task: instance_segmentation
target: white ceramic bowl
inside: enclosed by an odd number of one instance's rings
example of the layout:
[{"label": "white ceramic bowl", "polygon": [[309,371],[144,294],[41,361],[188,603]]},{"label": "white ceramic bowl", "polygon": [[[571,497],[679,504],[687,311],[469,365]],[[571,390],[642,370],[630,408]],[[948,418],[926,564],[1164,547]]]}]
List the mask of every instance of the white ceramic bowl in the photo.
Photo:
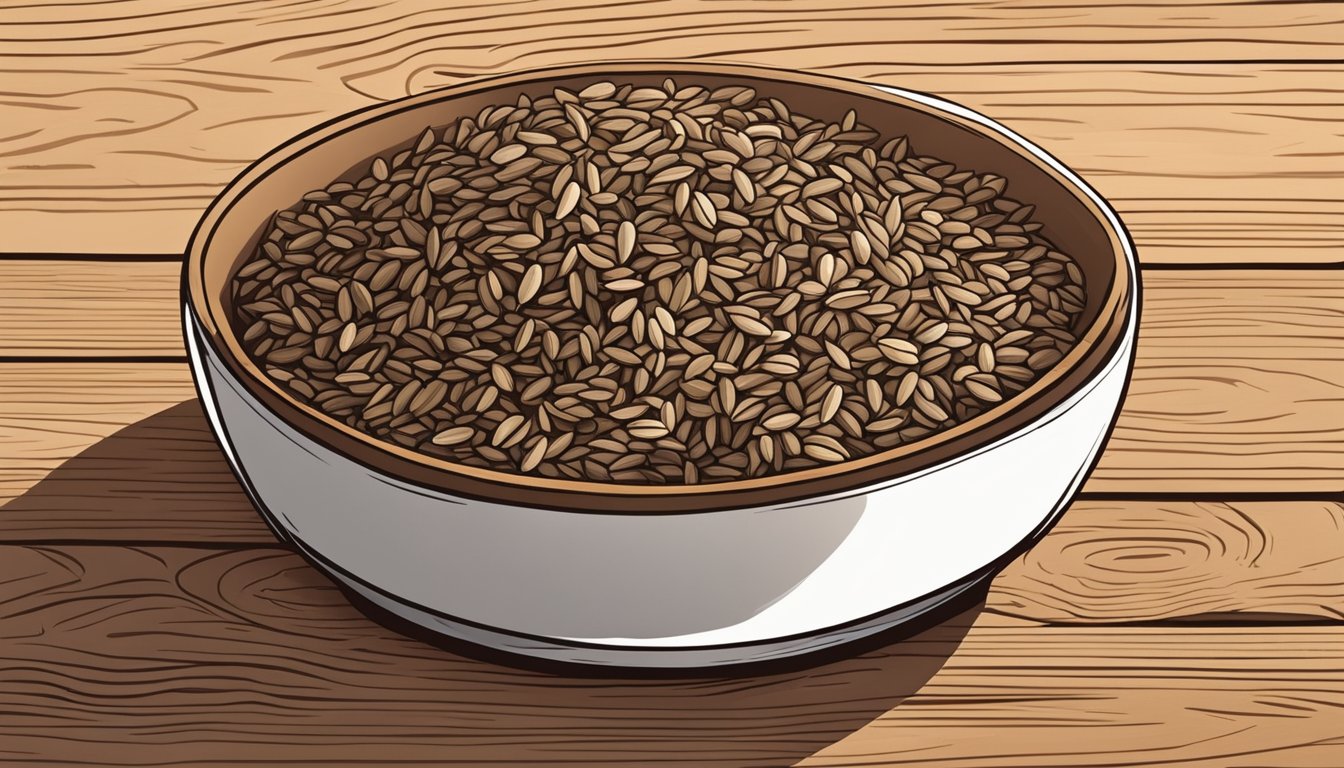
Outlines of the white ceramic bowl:
[{"label": "white ceramic bowl", "polygon": [[[206,412],[232,467],[272,528],[345,586],[387,610],[437,633],[520,654],[572,662],[650,667],[706,666],[772,659],[824,648],[910,620],[986,578],[1051,525],[1089,473],[1114,422],[1132,364],[1140,285],[1132,246],[1113,210],[1068,168],[1007,128],[960,106],[916,92],[773,70],[686,63],[621,63],[524,73],[419,95],[356,112],[302,135],[247,169],[210,207],[193,236],[184,273],[184,322],[193,371]],[[608,79],[656,83],[666,76],[704,84],[746,83],[819,116],[837,117],[852,105],[868,123],[908,134],[919,151],[1009,178],[1014,196],[1036,203],[1048,237],[1082,263],[1090,299],[1079,346],[1030,389],[969,422],[909,446],[831,467],[760,480],[700,486],[649,487],[551,481],[461,467],[378,442],[288,398],[245,357],[229,323],[227,283],[276,210],[388,150],[408,144],[428,125],[442,125],[501,98]]]}]

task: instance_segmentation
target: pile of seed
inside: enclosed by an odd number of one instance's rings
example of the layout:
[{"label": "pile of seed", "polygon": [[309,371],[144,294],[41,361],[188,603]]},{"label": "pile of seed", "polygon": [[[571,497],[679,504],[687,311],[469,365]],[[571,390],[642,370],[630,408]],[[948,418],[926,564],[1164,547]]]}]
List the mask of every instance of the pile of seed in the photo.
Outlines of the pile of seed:
[{"label": "pile of seed", "polygon": [[712,89],[667,81],[660,88],[601,83],[496,106],[424,135],[409,149],[373,159],[366,175],[311,192],[280,213],[232,283],[237,332],[254,361],[295,398],[368,435],[461,464],[559,478],[632,483],[706,483],[762,476],[839,462],[905,444],[968,419],[1026,387],[1070,348],[1085,300],[1080,268],[1041,235],[1031,207],[1004,196],[1006,179],[915,154],[904,137],[883,136],[849,112],[838,124],[814,119],[742,86]]}]

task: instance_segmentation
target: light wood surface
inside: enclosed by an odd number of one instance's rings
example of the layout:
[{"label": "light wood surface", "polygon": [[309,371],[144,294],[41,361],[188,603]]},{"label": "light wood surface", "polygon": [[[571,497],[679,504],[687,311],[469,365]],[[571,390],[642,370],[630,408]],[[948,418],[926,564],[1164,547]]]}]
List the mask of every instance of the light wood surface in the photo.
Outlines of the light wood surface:
[{"label": "light wood surface", "polygon": [[1037,7],[1031,3],[723,2],[524,2],[453,4],[420,1],[330,8],[330,3],[179,3],[166,1],[118,3],[89,15],[70,13],[67,5],[21,4],[1,18],[0,75],[13,83],[1,97],[9,125],[0,135],[0,226],[12,251],[180,253],[200,212],[223,184],[267,150],[306,128],[360,106],[494,73],[603,58],[702,58],[826,72],[945,95],[1004,121],[1078,169],[1119,207],[1151,261],[1339,261],[1344,210],[1335,184],[1344,167],[1344,139],[1334,127],[1344,116],[1338,44],[1344,37],[1344,12],[1339,4],[1070,3]]},{"label": "light wood surface", "polygon": [[1344,615],[1344,504],[1334,501],[1215,502],[1143,501],[1077,501],[1051,533],[996,578],[987,605],[996,612],[1046,624],[1147,623],[1176,620],[1283,623],[1301,619],[1339,621]]},{"label": "light wood surface", "polygon": [[39,754],[54,760],[87,759],[88,739],[97,742],[102,763],[194,763],[206,743],[213,761],[322,764],[354,762],[454,765],[651,764],[741,766],[904,764],[1100,766],[1193,764],[1203,766],[1328,766],[1344,706],[1344,634],[1340,627],[1122,628],[1027,627],[972,606],[941,625],[912,638],[808,669],[751,675],[649,680],[587,679],[570,674],[511,671],[409,640],[366,620],[296,555],[279,549],[216,551],[177,547],[3,547],[5,561],[27,577],[0,585],[4,686],[0,688],[0,758]]},{"label": "light wood surface", "polygon": [[[1336,768],[1344,763],[1344,225],[1344,4],[1301,2],[862,2],[715,0],[405,0],[236,0],[0,0],[0,765],[546,765],[807,766]],[[176,297],[180,253],[205,205],[244,166],[296,133],[351,109],[484,75],[548,65],[617,58],[688,58],[800,68],[936,93],[1000,119],[1076,168],[1120,209],[1148,268],[1138,366],[1119,425],[1083,495],[1039,544],[1007,567],[977,601],[915,636],[842,651],[812,666],[689,679],[631,680],[522,669],[408,638],[367,618],[324,578],[276,542],[248,504],[207,431],[182,356]]]},{"label": "light wood surface", "polygon": [[0,259],[0,357],[105,358],[116,355],[153,355],[180,356],[184,353],[179,305],[180,263],[88,259],[68,261]]}]

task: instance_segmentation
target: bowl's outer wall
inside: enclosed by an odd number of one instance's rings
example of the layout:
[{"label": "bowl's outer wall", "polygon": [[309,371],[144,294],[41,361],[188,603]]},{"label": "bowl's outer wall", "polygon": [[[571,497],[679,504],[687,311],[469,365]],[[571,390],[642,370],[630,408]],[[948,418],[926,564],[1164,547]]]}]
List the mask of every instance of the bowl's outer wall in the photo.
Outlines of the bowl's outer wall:
[{"label": "bowl's outer wall", "polygon": [[963,108],[924,95],[829,78],[696,63],[716,73],[674,73],[711,86],[752,82],[761,94],[783,97],[816,115],[837,120],[853,105],[872,123],[900,125],[918,149],[1011,179],[1011,193],[1038,204],[1050,238],[1080,260],[1089,288],[1084,324],[1095,318],[1077,349],[1026,391],[987,412],[918,442],[840,464],[789,473],[788,478],[764,478],[700,486],[636,486],[544,480],[457,465],[372,438],[291,399],[248,360],[229,326],[229,276],[252,250],[274,212],[347,170],[351,160],[412,142],[426,124],[441,125],[517,93],[545,94],[558,81],[575,88],[606,77],[637,83],[658,84],[669,65],[618,64],[610,71],[573,75],[571,70],[529,73],[488,81],[477,90],[433,92],[379,106],[312,131],[257,163],[225,192],[206,215],[192,242],[186,272],[188,295],[212,347],[267,410],[278,414],[301,432],[384,473],[427,487],[527,506],[620,510],[637,498],[640,511],[676,512],[688,508],[737,508],[807,498],[871,485],[895,474],[907,474],[947,461],[978,445],[1022,428],[1092,378],[1119,343],[1127,305],[1133,301],[1135,269],[1124,253],[1124,237],[1105,204],[1053,160],[997,124]]},{"label": "bowl's outer wall", "polygon": [[1127,377],[1133,332],[1099,377],[1030,427],[950,464],[853,493],[784,506],[682,514],[588,514],[483,502],[407,485],[330,451],[274,417],[243,387],[192,327],[192,357],[208,415],[236,470],[286,534],[365,583],[431,611],[515,633],[629,647],[674,647],[756,642],[825,630],[925,597],[985,567],[1052,520],[1080,484],[1110,430]]}]

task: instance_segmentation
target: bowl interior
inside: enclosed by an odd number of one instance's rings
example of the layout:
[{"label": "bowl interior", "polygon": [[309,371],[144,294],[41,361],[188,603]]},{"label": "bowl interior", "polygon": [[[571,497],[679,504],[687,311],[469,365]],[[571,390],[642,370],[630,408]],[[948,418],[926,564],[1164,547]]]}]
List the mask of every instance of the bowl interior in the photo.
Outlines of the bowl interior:
[{"label": "bowl interior", "polygon": [[[640,511],[666,512],[774,504],[860,487],[931,466],[996,440],[1042,416],[1098,372],[1121,341],[1134,282],[1124,236],[1096,194],[1072,181],[1053,160],[1021,145],[961,109],[946,110],[915,94],[886,92],[859,82],[765,69],[707,64],[636,63],[586,66],[518,74],[437,91],[369,108],[310,130],[254,164],[215,201],[193,235],[186,268],[187,300],[209,343],[245,388],[288,425],[366,466],[419,485],[470,497],[563,509],[622,511],[638,496]],[[1045,235],[1061,250],[1075,257],[1084,274],[1087,297],[1079,343],[1061,362],[1024,391],[968,421],[905,446],[839,464],[758,479],[690,486],[642,486],[553,480],[478,469],[419,454],[372,438],[286,396],[244,353],[231,323],[231,278],[257,244],[275,211],[290,206],[308,191],[363,172],[370,157],[410,146],[427,126],[443,127],[486,106],[513,101],[519,94],[542,95],[558,85],[575,91],[603,79],[657,86],[666,77],[710,87],[747,84],[809,116],[837,120],[853,107],[863,122],[888,135],[908,135],[916,153],[940,157],[962,167],[1005,176],[1010,197],[1034,204]]]}]

